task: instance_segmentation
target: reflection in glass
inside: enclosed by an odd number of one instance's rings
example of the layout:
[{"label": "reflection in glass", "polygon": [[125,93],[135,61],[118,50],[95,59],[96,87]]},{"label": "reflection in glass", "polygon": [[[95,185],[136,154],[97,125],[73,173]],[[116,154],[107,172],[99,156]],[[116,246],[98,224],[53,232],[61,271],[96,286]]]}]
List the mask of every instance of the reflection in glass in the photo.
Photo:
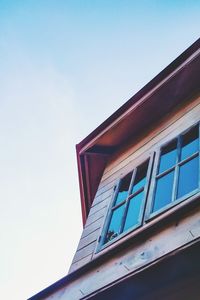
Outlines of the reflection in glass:
[{"label": "reflection in glass", "polygon": [[174,166],[176,162],[177,154],[177,140],[175,140],[169,144],[162,149],[161,153],[159,169],[159,173],[161,173],[170,168]]},{"label": "reflection in glass", "polygon": [[148,161],[146,162],[139,167],[138,167],[135,179],[134,178],[134,183],[133,188],[131,193],[133,193],[140,189],[140,188],[144,187],[144,186],[146,183],[146,178],[148,165]]},{"label": "reflection in glass", "polygon": [[155,192],[154,201],[153,212],[154,212],[160,209],[168,204],[172,201],[172,195],[174,176],[174,171],[171,171],[171,172],[158,179],[157,180],[156,188]]},{"label": "reflection in glass", "polygon": [[124,227],[123,231],[125,231],[132,227],[138,223],[139,219],[140,210],[143,198],[143,191],[132,198],[129,202],[128,210]]},{"label": "reflection in glass", "polygon": [[184,135],[182,138],[182,143],[181,156],[181,160],[183,160],[190,156],[196,152],[198,151],[199,145],[199,141],[198,136],[199,136],[198,132],[198,128],[197,126],[195,127]]},{"label": "reflection in glass", "polygon": [[107,242],[111,240],[117,236],[118,236],[119,232],[120,232],[120,228],[121,222],[123,216],[124,210],[125,205],[124,204],[122,205],[113,211],[109,227],[106,235],[106,239],[105,242]]},{"label": "reflection in glass", "polygon": [[179,198],[198,188],[198,183],[199,177],[198,175],[199,171],[199,166],[198,168],[199,162],[199,158],[198,156],[193,159],[189,161],[181,166],[180,167],[179,172],[178,191],[177,197]]},{"label": "reflection in glass", "polygon": [[121,180],[119,189],[115,203],[115,205],[116,205],[125,200],[127,196],[131,180],[132,174],[132,172],[128,174]]}]

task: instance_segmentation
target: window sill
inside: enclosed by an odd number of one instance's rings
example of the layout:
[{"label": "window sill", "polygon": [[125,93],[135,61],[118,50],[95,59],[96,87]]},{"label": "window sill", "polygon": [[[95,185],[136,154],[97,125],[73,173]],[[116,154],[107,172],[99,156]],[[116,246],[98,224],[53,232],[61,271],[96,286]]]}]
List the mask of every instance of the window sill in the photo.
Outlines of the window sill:
[{"label": "window sill", "polygon": [[111,255],[112,254],[130,246],[131,243],[139,241],[143,238],[148,238],[148,235],[152,233],[155,229],[158,230],[158,228],[166,225],[173,221],[175,221],[186,213],[199,205],[200,191],[191,196],[191,194],[187,196],[187,199],[183,200],[181,199],[175,202],[169,207],[163,211],[157,212],[156,216],[153,216],[144,223],[144,225],[138,225],[134,230],[133,228],[129,231],[119,236],[115,239],[102,246],[101,247],[99,243],[96,248],[93,256],[93,260],[101,256]]},{"label": "window sill", "polygon": [[198,188],[184,196],[170,203],[164,207],[146,217],[145,222],[147,223],[156,218],[160,215],[165,213],[167,211],[173,209],[173,207],[177,206],[177,204],[180,208],[180,203],[184,201],[184,202],[190,199],[194,196],[197,196],[198,198],[198,194],[200,197],[200,192],[199,188]]}]

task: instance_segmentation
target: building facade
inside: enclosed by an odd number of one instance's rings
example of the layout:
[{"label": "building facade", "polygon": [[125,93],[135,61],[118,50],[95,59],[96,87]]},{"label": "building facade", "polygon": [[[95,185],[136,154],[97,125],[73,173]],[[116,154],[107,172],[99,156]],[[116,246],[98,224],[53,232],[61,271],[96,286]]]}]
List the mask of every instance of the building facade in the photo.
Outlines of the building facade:
[{"label": "building facade", "polygon": [[68,275],[29,299],[74,300],[82,299],[105,300],[111,299],[120,300],[125,299],[150,300],[163,299],[170,300],[189,299],[196,300],[200,299],[200,261],[199,257],[200,245],[200,92],[200,40],[198,40],[96,129],[77,146],[77,155],[83,222],[83,232]]}]

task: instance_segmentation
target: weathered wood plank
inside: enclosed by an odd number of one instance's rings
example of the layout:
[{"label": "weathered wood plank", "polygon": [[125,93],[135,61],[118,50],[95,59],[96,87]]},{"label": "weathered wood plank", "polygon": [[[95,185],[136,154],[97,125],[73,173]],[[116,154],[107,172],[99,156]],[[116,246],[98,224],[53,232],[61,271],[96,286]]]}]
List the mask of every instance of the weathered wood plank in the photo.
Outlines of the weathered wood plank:
[{"label": "weathered wood plank", "polygon": [[[118,280],[124,276],[137,271],[155,262],[163,257],[193,241],[198,237],[200,238],[200,207],[190,212],[187,216],[183,216],[183,219],[176,220],[156,232],[153,232],[147,239],[145,238],[132,242],[129,247],[111,257],[108,258],[101,266],[95,267],[72,282],[62,289],[57,292],[57,297],[62,300],[67,299],[74,300],[80,299],[108,285],[113,282]],[[195,231],[195,236],[190,233]],[[80,296],[80,289],[82,294]]]},{"label": "weathered wood plank", "polygon": [[[140,150],[136,151],[125,160],[122,161],[118,163],[116,167],[111,170],[109,175],[106,179],[102,179],[103,188],[106,190],[106,186],[111,182],[115,181],[119,178],[123,176],[130,171],[142,161],[144,156],[146,157],[148,155],[150,156],[153,151],[154,151],[161,145],[167,141],[174,138],[175,137],[180,133],[186,129],[194,124],[194,119],[197,121],[199,120],[199,114],[196,119],[194,118],[192,117],[191,123],[184,126],[184,128],[182,124],[177,130],[173,129],[173,127],[171,133],[167,132],[163,138],[160,137],[159,142],[152,139],[151,143],[153,143],[153,145],[149,145],[151,144],[149,143],[140,148]],[[197,113],[200,114],[200,111]]]},{"label": "weathered wood plank", "polygon": [[[108,178],[104,181],[102,182],[106,185],[103,186],[104,192],[98,196],[98,193],[97,195],[97,199],[106,193],[107,193],[107,186],[113,186],[111,185],[116,186],[110,183],[116,183],[118,180],[120,178],[127,174],[127,173],[132,171],[134,168],[135,167],[151,156],[154,149],[155,148],[151,148],[146,151],[139,154],[141,155],[134,157],[134,152],[129,158],[129,160],[123,161],[118,165],[120,169],[116,169],[118,168],[111,170],[113,171]],[[119,165],[122,164],[122,166]],[[95,198],[94,201],[95,203]]]},{"label": "weathered wood plank", "polygon": [[102,216],[102,217],[98,219],[83,229],[83,232],[81,237],[84,237],[91,233],[97,229],[100,228],[104,218],[104,216]]},{"label": "weathered wood plank", "polygon": [[103,193],[98,196],[94,198],[93,205],[94,206],[103,201],[107,198],[111,196],[113,193],[113,188],[111,188],[109,189]]},{"label": "weathered wood plank", "polygon": [[98,219],[104,216],[106,212],[107,208],[107,206],[104,206],[104,207],[91,215],[91,216],[89,215],[85,225],[85,227],[89,226],[90,224],[94,222]]},{"label": "weathered wood plank", "polygon": [[70,273],[76,270],[84,265],[89,262],[92,258],[92,254],[89,255],[80,260],[76,262],[71,264],[70,268],[68,273]]},{"label": "weathered wood plank", "polygon": [[150,131],[144,138],[140,138],[137,144],[133,144],[128,146],[127,150],[122,149],[120,153],[115,156],[112,161],[108,164],[101,181],[99,188],[100,188],[107,184],[106,179],[108,179],[113,172],[117,172],[118,170],[123,168],[124,165],[126,165],[141,154],[159,143],[163,143],[163,138],[169,138],[170,133],[172,137],[176,135],[180,132],[185,130],[195,122],[199,121],[200,109],[200,97],[195,100],[195,101],[191,103],[174,114],[173,112],[170,119],[169,115],[166,119],[161,121],[161,123],[156,125],[153,131]]},{"label": "weathered wood plank", "polygon": [[91,207],[90,212],[90,216],[106,206],[108,206],[109,202],[110,204],[110,198],[111,200],[112,196],[113,195],[109,196],[102,201],[97,203],[97,204]]},{"label": "weathered wood plank", "polygon": [[[192,115],[195,110],[199,110],[200,97],[198,97],[186,105],[182,106],[181,110],[179,105],[179,107],[174,111],[169,115],[168,115],[164,118],[157,124],[148,130],[148,132],[144,134],[144,136],[138,138],[138,141],[131,142],[133,143],[127,146],[125,152],[123,148],[121,151],[121,155],[120,156],[122,161],[132,154],[132,147],[136,146],[135,151],[138,147],[139,149],[143,143],[144,144],[150,140],[149,137],[158,135],[160,133],[168,128],[178,121],[181,121],[182,118],[188,118],[184,116],[188,114],[189,119],[190,117],[190,112]],[[104,175],[111,169],[116,165],[118,164],[118,161],[116,160],[116,156],[113,156],[112,160],[110,162],[106,167],[105,172],[104,170]],[[118,153],[117,156],[119,156]]]},{"label": "weathered wood plank", "polygon": [[[200,112],[200,97],[192,103],[183,108],[179,108],[179,110],[167,116],[167,118],[156,125],[152,132],[148,134],[139,141],[134,144],[127,146],[126,149],[122,149],[113,159],[109,164],[104,174],[91,209],[81,238],[80,245],[78,246],[78,260],[83,259],[83,255],[86,255],[84,251],[82,255],[79,252],[88,247],[94,251],[95,247],[89,246],[95,242],[97,238],[96,233],[100,234],[100,228],[102,227],[109,204],[112,198],[115,182],[122,176],[133,169],[133,167],[143,160],[157,147],[166,141],[171,139],[176,136],[181,132],[189,127],[199,120]],[[92,253],[86,252],[88,256]],[[189,233],[196,235],[196,230],[194,233]]]},{"label": "weathered wood plank", "polygon": [[111,188],[115,188],[114,187],[116,183],[116,182],[117,181],[113,180],[111,181],[110,181],[106,184],[102,186],[101,187],[101,182],[100,184],[97,192],[95,196],[96,197],[97,197]]},{"label": "weathered wood plank", "polygon": [[73,259],[73,262],[71,263],[74,263],[80,260],[93,253],[94,250],[96,245],[96,241],[91,243],[90,244],[83,248],[79,250],[78,249]]},{"label": "weathered wood plank", "polygon": [[81,238],[79,243],[78,246],[77,250],[79,250],[84,247],[93,242],[97,240],[100,234],[100,228],[98,228],[98,229],[94,231],[85,237],[83,237]]}]

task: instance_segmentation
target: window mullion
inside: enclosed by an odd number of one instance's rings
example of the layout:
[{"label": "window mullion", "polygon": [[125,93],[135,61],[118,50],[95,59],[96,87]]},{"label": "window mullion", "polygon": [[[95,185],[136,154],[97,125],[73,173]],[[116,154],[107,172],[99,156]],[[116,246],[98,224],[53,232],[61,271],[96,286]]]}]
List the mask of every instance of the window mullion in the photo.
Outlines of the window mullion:
[{"label": "window mullion", "polygon": [[123,231],[123,230],[126,219],[128,208],[128,207],[130,200],[131,199],[127,198],[125,203],[124,214],[121,221],[120,232],[121,234]]},{"label": "window mullion", "polygon": [[133,171],[133,172],[129,188],[128,194],[126,199],[125,204],[124,214],[121,221],[120,232],[121,233],[122,233],[126,219],[126,217],[128,209],[129,201],[130,201],[129,197],[133,186],[137,171],[137,169],[136,167]]},{"label": "window mullion", "polygon": [[179,164],[181,153],[181,135],[178,136],[177,147],[177,155],[175,168],[174,173],[175,171],[174,176],[174,181],[172,195],[172,199],[171,203],[172,202],[176,200],[177,191],[178,187],[179,168]]},{"label": "window mullion", "polygon": [[107,231],[108,230],[112,215],[113,211],[113,203],[115,202],[119,189],[121,181],[121,179],[118,179],[114,187],[113,188],[114,192],[109,206],[108,213],[106,217],[106,221],[104,225],[104,227],[102,233],[103,238],[101,242],[103,244],[105,240]]},{"label": "window mullion", "polygon": [[126,201],[125,199],[124,201],[123,201],[119,203],[115,206],[114,205],[111,209],[112,211],[118,208],[127,202]]},{"label": "window mullion", "polygon": [[136,167],[133,171],[133,172],[130,184],[128,192],[128,194],[127,198],[129,198],[130,195],[133,187],[136,175],[137,171],[137,169]]},{"label": "window mullion", "polygon": [[127,198],[127,200],[131,199],[137,195],[144,190],[144,187],[142,187],[140,188],[134,192],[134,193],[129,195]]},{"label": "window mullion", "polygon": [[146,210],[147,202],[147,198],[150,186],[152,171],[153,173],[153,165],[155,154],[155,152],[153,152],[149,160],[147,174],[146,173],[147,178],[146,183],[144,187],[144,194],[143,203],[142,205],[139,219],[142,225],[144,223]]},{"label": "window mullion", "polygon": [[198,152],[199,158],[199,174],[198,172],[199,175],[198,186],[200,189],[200,122],[198,123],[199,135],[198,137],[199,141],[199,147],[198,151],[199,153]]},{"label": "window mullion", "polygon": [[179,166],[181,166],[185,164],[191,160],[199,155],[199,152],[200,151],[196,152],[190,156],[183,160],[178,163]]},{"label": "window mullion", "polygon": [[[144,216],[144,220],[147,221],[148,221],[153,206],[155,191],[157,179],[156,178],[158,171],[160,157],[161,153],[161,149],[159,148],[154,154],[152,161],[154,161],[154,165],[153,167],[151,179],[148,196],[145,211]],[[151,175],[150,173],[149,177]],[[155,160],[154,158],[155,156]]]},{"label": "window mullion", "polygon": [[174,170],[176,165],[174,166],[173,166],[169,169],[168,169],[161,173],[157,175],[156,176],[156,180],[168,174],[169,173]]}]

